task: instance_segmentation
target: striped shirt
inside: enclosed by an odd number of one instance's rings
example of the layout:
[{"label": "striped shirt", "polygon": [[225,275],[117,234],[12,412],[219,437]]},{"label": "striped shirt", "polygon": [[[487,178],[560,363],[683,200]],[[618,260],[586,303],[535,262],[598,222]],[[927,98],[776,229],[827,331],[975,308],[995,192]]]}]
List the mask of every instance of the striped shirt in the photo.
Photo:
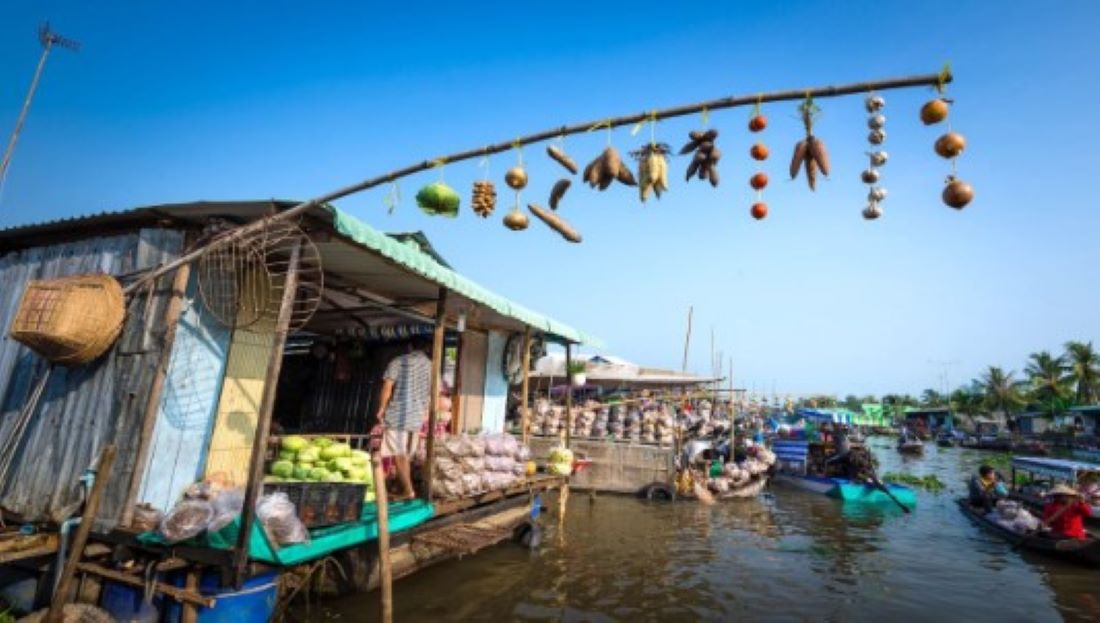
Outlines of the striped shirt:
[{"label": "striped shirt", "polygon": [[411,432],[419,431],[428,414],[429,406],[431,375],[431,361],[422,351],[415,351],[396,357],[387,366],[383,378],[394,382],[393,392],[384,416],[386,427],[390,429]]}]

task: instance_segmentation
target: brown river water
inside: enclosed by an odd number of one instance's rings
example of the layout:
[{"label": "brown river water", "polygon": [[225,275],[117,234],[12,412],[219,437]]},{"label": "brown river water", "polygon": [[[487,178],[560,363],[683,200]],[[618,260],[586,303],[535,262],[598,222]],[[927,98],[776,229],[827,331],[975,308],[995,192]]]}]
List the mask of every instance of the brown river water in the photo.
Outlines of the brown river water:
[{"label": "brown river water", "polygon": [[[818,495],[777,486],[758,499],[705,506],[692,502],[652,503],[626,497],[573,494],[562,526],[553,511],[544,515],[545,539],[538,552],[507,543],[464,559],[440,564],[394,584],[395,621],[894,621],[1100,621],[1100,572],[1021,552],[969,522],[953,503],[987,453],[927,446],[924,458],[903,458],[894,451],[891,438],[873,438],[870,442],[881,462],[880,471],[937,475],[949,488],[938,494],[921,492],[916,512],[905,516],[898,508],[846,504]],[[377,621],[378,594],[372,593],[312,605],[308,619],[316,621]]]}]

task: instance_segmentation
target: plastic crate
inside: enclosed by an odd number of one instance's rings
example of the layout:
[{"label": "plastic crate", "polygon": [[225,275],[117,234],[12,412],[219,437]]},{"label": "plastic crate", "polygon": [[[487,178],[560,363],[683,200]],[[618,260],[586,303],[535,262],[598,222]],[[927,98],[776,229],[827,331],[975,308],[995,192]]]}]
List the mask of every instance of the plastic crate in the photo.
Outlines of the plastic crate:
[{"label": "plastic crate", "polygon": [[295,506],[297,515],[307,528],[316,528],[358,521],[361,516],[363,504],[367,489],[363,483],[293,482],[276,482],[264,484],[264,494],[284,492]]}]

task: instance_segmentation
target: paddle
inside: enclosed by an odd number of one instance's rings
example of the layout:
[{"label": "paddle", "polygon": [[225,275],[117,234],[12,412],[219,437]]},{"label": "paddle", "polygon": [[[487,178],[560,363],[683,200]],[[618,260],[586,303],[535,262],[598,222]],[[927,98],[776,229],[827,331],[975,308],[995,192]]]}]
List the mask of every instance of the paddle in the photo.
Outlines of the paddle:
[{"label": "paddle", "polygon": [[893,501],[907,514],[911,513],[911,509],[898,500],[885,484],[882,483],[876,475],[872,475],[871,480],[875,486],[888,496]]}]

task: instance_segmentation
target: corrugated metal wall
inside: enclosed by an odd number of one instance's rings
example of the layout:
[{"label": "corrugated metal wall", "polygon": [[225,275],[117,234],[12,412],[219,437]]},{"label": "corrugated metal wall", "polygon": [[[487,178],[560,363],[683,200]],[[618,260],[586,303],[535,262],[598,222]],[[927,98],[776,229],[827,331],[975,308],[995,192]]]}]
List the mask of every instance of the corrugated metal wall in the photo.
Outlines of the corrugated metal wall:
[{"label": "corrugated metal wall", "polygon": [[[159,283],[151,298],[143,294],[132,298],[122,336],[109,354],[88,366],[70,369],[58,367],[51,377],[38,408],[27,429],[7,481],[0,484],[0,507],[27,520],[59,520],[69,516],[79,505],[78,477],[94,462],[104,444],[115,443],[119,450],[99,512],[99,528],[116,524],[124,504],[136,454],[143,415],[164,332],[164,309],[170,295],[170,276]],[[179,254],[183,238],[182,232],[150,229],[123,235],[91,239],[12,252],[0,258],[0,324],[5,336],[0,341],[0,448],[12,445],[12,426],[38,375],[45,371],[45,362],[6,335],[27,280],[94,272],[122,275],[152,267]]]}]

